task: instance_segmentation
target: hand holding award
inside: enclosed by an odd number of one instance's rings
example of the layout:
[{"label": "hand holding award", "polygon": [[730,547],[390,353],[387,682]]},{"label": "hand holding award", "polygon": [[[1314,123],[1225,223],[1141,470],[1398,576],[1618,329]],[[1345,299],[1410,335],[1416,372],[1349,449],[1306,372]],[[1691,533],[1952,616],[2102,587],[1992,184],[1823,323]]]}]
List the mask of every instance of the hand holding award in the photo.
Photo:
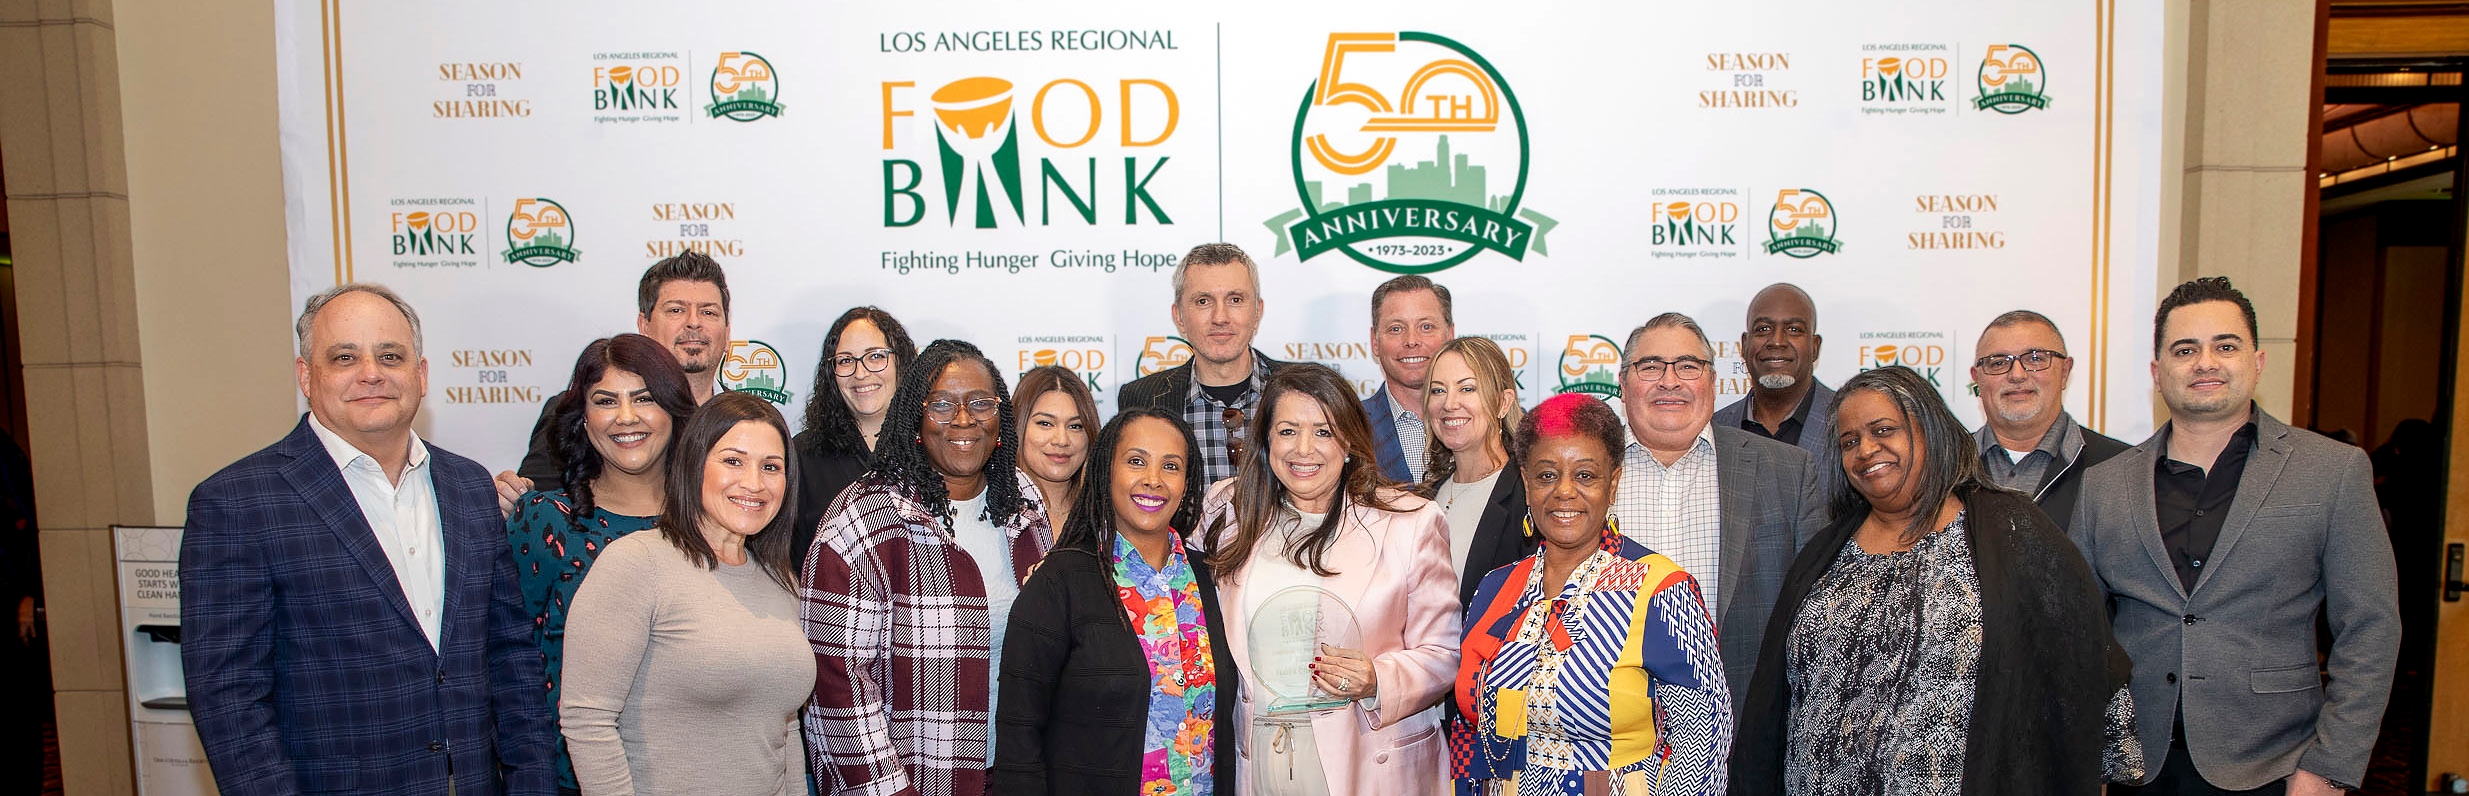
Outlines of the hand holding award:
[{"label": "hand holding award", "polygon": [[[1265,600],[1249,625],[1249,661],[1270,698],[1266,714],[1273,715],[1320,710],[1342,706],[1351,700],[1369,695],[1374,685],[1368,660],[1360,656],[1361,634],[1350,607],[1335,594],[1315,586],[1295,586],[1284,589]],[[1315,671],[1314,658],[1323,656],[1322,647],[1337,648],[1330,651],[1352,656],[1351,660],[1330,662],[1325,675]]]}]

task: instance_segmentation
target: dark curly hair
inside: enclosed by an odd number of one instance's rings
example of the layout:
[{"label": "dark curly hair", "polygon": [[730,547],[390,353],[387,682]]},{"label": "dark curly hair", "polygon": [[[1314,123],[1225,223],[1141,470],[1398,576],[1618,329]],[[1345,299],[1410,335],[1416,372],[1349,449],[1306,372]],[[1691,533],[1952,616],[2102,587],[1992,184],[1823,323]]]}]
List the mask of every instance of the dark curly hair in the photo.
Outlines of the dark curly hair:
[{"label": "dark curly hair", "polygon": [[950,497],[942,474],[934,468],[923,448],[924,407],[934,382],[949,365],[972,362],[986,369],[1000,407],[995,429],[1000,446],[989,455],[985,469],[986,519],[1000,525],[1032,505],[1022,497],[1018,481],[1016,458],[1009,452],[1018,448],[1019,441],[1008,389],[999,368],[975,346],[962,340],[936,340],[919,353],[913,367],[905,367],[885,418],[870,470],[859,482],[883,484],[924,505],[932,513],[942,518],[948,532],[953,522]]},{"label": "dark curly hair", "polygon": [[1109,420],[1091,443],[1089,465],[1085,468],[1081,488],[1084,499],[1077,503],[1058,533],[1055,547],[1082,549],[1111,562],[1116,536],[1117,509],[1112,504],[1112,467],[1123,432],[1135,419],[1155,419],[1170,423],[1183,441],[1185,483],[1181,500],[1170,520],[1170,526],[1176,534],[1186,534],[1195,527],[1202,495],[1207,485],[1201,482],[1196,435],[1177,413],[1146,406],[1126,408]]},{"label": "dark curly hair", "polygon": [[779,585],[794,595],[799,589],[793,527],[799,482],[797,457],[789,454],[789,435],[784,417],[767,401],[744,392],[722,392],[705,403],[689,418],[667,463],[664,511],[657,523],[659,533],[690,560],[708,569],[716,569],[720,561],[702,531],[702,489],[707,461],[720,440],[740,424],[751,422],[768,426],[778,434],[783,453],[781,493],[772,501],[777,510],[765,527],[747,538],[744,545],[748,559]]},{"label": "dark curly hair", "polygon": [[869,320],[885,338],[892,354],[895,373],[904,376],[919,353],[905,329],[889,312],[873,306],[860,306],[849,309],[832,324],[824,341],[801,424],[805,432],[798,436],[798,446],[811,452],[869,455],[869,450],[852,412],[837,388],[837,378],[832,361],[846,327],[859,320]]},{"label": "dark curly hair", "polygon": [[553,412],[552,439],[565,464],[562,476],[574,510],[568,522],[579,533],[596,506],[591,484],[601,475],[605,464],[585,427],[590,390],[611,370],[620,370],[640,376],[654,401],[671,417],[670,434],[663,454],[674,453],[678,439],[696,406],[687,377],[672,354],[659,343],[641,334],[627,333],[596,340],[586,346],[576,361],[568,384]]}]

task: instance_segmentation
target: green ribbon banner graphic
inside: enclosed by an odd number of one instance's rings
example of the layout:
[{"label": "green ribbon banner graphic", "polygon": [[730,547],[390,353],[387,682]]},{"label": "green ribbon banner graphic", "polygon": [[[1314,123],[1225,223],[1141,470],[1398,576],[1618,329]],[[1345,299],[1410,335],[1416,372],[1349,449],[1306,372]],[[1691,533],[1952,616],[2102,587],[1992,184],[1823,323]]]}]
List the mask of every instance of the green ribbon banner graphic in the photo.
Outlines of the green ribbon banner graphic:
[{"label": "green ribbon banner graphic", "polygon": [[1976,109],[1985,110],[2000,106],[2019,105],[2027,106],[2032,109],[2046,109],[2049,99],[2042,94],[2009,92],[1984,95],[1977,98],[1975,102]]},{"label": "green ribbon banner graphic", "polygon": [[1415,236],[1450,239],[1497,251],[1513,259],[1522,260],[1529,245],[1535,243],[1535,227],[1508,215],[1453,202],[1417,199],[1393,199],[1350,205],[1295,222],[1280,229],[1278,249],[1281,253],[1291,247],[1303,261],[1351,244],[1380,239]]}]

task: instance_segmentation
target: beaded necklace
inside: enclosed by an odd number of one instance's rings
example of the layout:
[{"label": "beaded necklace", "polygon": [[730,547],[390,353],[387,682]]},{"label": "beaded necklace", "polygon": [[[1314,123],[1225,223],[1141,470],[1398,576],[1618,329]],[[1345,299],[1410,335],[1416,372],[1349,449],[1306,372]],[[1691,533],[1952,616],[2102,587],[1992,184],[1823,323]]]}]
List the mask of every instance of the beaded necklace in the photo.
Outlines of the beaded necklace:
[{"label": "beaded necklace", "polygon": [[[1526,683],[1529,740],[1537,707],[1550,709],[1561,667],[1576,644],[1587,637],[1583,618],[1591,600],[1586,599],[1598,574],[1618,558],[1613,554],[1622,538],[1614,525],[1607,525],[1599,547],[1569,575],[1560,592],[1545,604],[1542,593],[1542,552],[1538,550],[1519,599],[1526,607],[1510,640],[1533,644],[1537,649],[1536,661]],[[1480,728],[1497,727],[1498,693],[1506,684],[1492,680],[1494,660],[1485,660],[1478,675],[1478,705]],[[1477,745],[1488,760],[1504,766],[1516,751],[1515,742],[1495,743],[1496,733],[1485,729],[1475,732]]]}]

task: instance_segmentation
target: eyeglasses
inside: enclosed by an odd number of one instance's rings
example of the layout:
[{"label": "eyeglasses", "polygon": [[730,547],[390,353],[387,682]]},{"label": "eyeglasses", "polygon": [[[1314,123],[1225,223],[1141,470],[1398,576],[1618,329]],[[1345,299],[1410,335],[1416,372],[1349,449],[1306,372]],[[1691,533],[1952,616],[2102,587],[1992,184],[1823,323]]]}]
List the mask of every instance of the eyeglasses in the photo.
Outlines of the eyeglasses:
[{"label": "eyeglasses", "polygon": [[1224,410],[1221,418],[1227,429],[1227,445],[1229,461],[1239,468],[1246,452],[1245,433],[1246,417],[1242,410],[1230,407]]},{"label": "eyeglasses", "polygon": [[962,402],[958,402],[947,399],[939,399],[925,403],[924,408],[927,416],[939,423],[950,424],[957,419],[959,411],[964,407],[974,419],[989,420],[996,418],[1000,407],[999,399],[988,397]]},{"label": "eyeglasses", "polygon": [[1984,356],[1977,359],[1974,365],[1985,375],[2001,375],[2007,373],[2018,360],[2028,372],[2046,371],[2055,361],[2069,358],[2065,354],[2043,349],[2032,349],[2018,354],[2005,354]]},{"label": "eyeglasses", "polygon": [[1681,381],[1694,381],[1703,377],[1711,363],[1701,358],[1684,356],[1673,360],[1665,360],[1658,357],[1646,357],[1629,363],[1629,370],[1642,381],[1653,382],[1662,380],[1667,371]]},{"label": "eyeglasses", "polygon": [[855,375],[861,361],[866,371],[876,373],[883,372],[891,361],[893,352],[885,347],[866,350],[862,356],[838,355],[831,359],[834,373],[839,376],[846,377]]}]

